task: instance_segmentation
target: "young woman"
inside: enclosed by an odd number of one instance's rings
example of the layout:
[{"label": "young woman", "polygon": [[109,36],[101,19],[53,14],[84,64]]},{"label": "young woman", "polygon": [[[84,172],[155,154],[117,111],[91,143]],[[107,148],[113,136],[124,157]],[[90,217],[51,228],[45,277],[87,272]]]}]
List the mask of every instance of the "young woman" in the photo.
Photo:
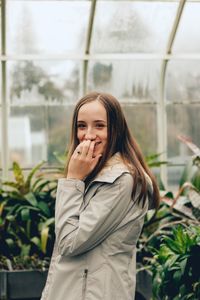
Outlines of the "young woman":
[{"label": "young woman", "polygon": [[60,179],[58,183],[55,218],[55,226],[56,240],[46,285],[41,300],[133,300],[135,293],[135,282],[136,244],[139,237],[147,210],[152,207],[159,207],[159,192],[154,178],[144,161],[142,154],[135,140],[131,135],[119,103],[112,95],[94,92],[87,95],[80,100],[75,107],[72,124],[71,144],[68,157],[65,178]]}]

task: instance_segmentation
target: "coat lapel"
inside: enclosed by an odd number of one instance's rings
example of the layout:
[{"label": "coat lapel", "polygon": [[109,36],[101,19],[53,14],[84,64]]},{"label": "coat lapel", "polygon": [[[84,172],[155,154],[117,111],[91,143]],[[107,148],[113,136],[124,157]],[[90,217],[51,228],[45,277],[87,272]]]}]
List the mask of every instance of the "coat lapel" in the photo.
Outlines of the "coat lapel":
[{"label": "coat lapel", "polygon": [[108,161],[104,167],[90,183],[87,187],[85,191],[86,194],[88,190],[95,182],[99,182],[112,183],[119,177],[124,173],[130,173],[127,166],[123,163],[120,153],[117,153],[111,157]]}]

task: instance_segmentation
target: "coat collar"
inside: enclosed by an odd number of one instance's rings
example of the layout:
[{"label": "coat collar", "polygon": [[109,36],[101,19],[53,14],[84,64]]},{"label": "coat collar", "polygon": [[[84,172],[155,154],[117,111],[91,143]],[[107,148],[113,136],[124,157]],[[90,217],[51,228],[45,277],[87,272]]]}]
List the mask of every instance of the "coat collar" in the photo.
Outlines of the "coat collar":
[{"label": "coat collar", "polygon": [[112,183],[119,177],[124,173],[130,173],[130,170],[129,172],[128,168],[123,161],[121,156],[120,153],[116,153],[107,161],[104,167],[97,175],[94,179],[93,182],[97,182],[95,181],[101,182],[105,182]]}]

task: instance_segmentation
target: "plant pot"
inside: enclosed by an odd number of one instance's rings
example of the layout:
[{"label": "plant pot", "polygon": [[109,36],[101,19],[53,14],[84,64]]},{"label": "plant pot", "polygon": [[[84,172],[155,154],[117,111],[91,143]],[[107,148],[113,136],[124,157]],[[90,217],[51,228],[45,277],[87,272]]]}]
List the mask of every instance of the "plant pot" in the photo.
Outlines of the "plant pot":
[{"label": "plant pot", "polygon": [[[41,296],[42,291],[46,282],[47,274],[48,271],[44,271],[30,270],[32,271],[25,270],[20,271],[0,271],[0,300],[39,300]],[[150,300],[152,293],[152,288],[151,275],[145,270],[144,270],[137,273],[136,280],[136,295],[135,300]]]},{"label": "plant pot", "polygon": [[137,272],[136,277],[136,293],[135,300],[147,300],[151,299],[152,295],[152,277],[150,273],[146,270],[142,270],[142,271]]},{"label": "plant pot", "polygon": [[0,300],[10,300],[14,299],[23,300],[29,300],[27,299],[35,300],[40,299],[42,291],[44,287],[46,281],[47,275],[47,271],[29,270],[31,271],[25,270],[21,270],[23,271],[0,271]]}]

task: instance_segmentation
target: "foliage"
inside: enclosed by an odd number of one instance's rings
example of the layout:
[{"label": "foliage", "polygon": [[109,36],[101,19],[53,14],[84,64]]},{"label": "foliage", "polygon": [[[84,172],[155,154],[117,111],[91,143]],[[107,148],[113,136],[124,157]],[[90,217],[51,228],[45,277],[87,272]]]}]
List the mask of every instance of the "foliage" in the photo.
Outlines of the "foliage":
[{"label": "foliage", "polygon": [[35,255],[40,258],[49,257],[52,251],[54,240],[54,212],[56,181],[47,179],[39,175],[35,176],[36,173],[44,163],[42,162],[32,169],[26,178],[25,177],[18,163],[14,162],[13,165],[14,181],[3,182],[0,192],[0,255],[10,259],[16,256],[22,257]]},{"label": "foliage", "polygon": [[160,299],[167,300],[171,299],[176,300],[180,299],[185,300],[196,300],[200,299],[200,270],[197,263],[200,261],[200,230],[199,226],[190,226],[185,228],[182,224],[172,229],[172,233],[170,236],[164,235],[159,250],[153,250],[154,255],[151,268],[153,276],[153,293],[154,299]]},{"label": "foliage", "polygon": [[194,154],[192,158],[185,167],[185,168],[180,181],[180,187],[182,187],[185,182],[190,182],[194,187],[196,189],[200,192],[200,149],[193,143],[192,143],[191,139],[182,135],[179,135],[178,138],[190,148]]},{"label": "foliage", "polygon": [[15,95],[19,98],[21,97],[21,93],[24,91],[30,91],[34,88],[32,87],[37,87],[38,89],[38,93],[44,96],[45,100],[55,100],[55,99],[61,102],[63,101],[64,97],[62,90],[60,90],[41,67],[37,66],[32,62],[27,61],[20,64],[17,64],[15,68],[14,69],[12,76],[13,80],[13,83],[11,87],[11,98],[15,96]]},{"label": "foliage", "polygon": [[[160,261],[157,262],[157,256],[161,257],[165,250],[169,252],[166,248],[167,243],[172,240],[172,234],[174,240],[185,244],[181,246],[183,251],[186,246],[187,237],[189,234],[187,251],[193,251],[192,247],[190,250],[190,237],[196,234],[195,240],[199,248],[199,233],[198,228],[200,224],[200,190],[198,189],[199,173],[200,164],[197,163],[200,151],[196,145],[192,144],[196,151],[190,162],[185,168],[182,176],[181,177],[179,189],[176,195],[170,191],[160,191],[161,199],[161,205],[157,211],[152,210],[147,213],[143,230],[138,243],[138,249],[137,258],[140,268],[139,270],[146,269],[153,273],[155,278],[159,277],[160,283],[159,283],[154,280],[154,294],[162,298],[159,299],[195,299],[197,298],[192,298],[195,294],[189,298],[178,297],[170,298],[171,296],[167,297],[168,293],[164,289],[169,289],[166,285],[166,278],[160,278],[160,270],[158,267],[158,272],[156,271],[155,262],[159,263]],[[182,280],[186,279],[185,274],[175,285],[177,290],[182,294]],[[191,281],[195,278],[191,277],[190,283],[194,286],[194,289],[200,289],[200,287],[196,285],[196,281]],[[172,258],[168,255],[169,261],[166,255],[166,265],[174,263]],[[190,260],[193,269],[195,267],[195,260]],[[172,278],[168,281],[174,282],[176,278]],[[178,229],[174,229],[173,234],[171,229],[178,227]],[[157,253],[152,249],[159,249]],[[196,249],[196,244],[192,246]],[[195,233],[190,233],[194,230]]]},{"label": "foliage", "polygon": [[5,269],[10,271],[15,270],[25,270],[23,269],[30,270],[47,270],[49,266],[49,264],[50,258],[46,258],[46,257],[42,259],[35,255],[31,255],[33,256],[16,256],[12,257],[12,260],[9,259],[5,256],[0,256],[0,270]]}]

